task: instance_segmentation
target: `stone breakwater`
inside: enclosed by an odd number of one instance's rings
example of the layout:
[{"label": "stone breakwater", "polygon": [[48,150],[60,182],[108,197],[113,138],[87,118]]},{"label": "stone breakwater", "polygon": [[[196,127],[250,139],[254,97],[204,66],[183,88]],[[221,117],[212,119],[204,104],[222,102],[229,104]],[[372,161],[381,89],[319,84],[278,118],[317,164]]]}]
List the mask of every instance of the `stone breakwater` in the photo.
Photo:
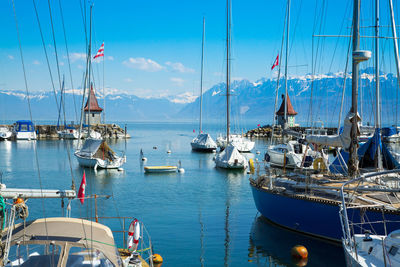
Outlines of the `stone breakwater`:
[{"label": "stone breakwater", "polygon": [[[91,129],[101,134],[102,138],[109,139],[119,139],[130,138],[130,136],[127,132],[125,135],[125,129],[121,128],[118,124],[99,124],[91,126]],[[65,129],[63,125],[58,127],[55,125],[35,125],[35,129],[37,134],[37,139],[45,140],[48,139],[59,139],[59,135],[58,135],[57,131]],[[15,125],[0,125],[0,127],[8,127],[11,131]],[[74,125],[73,127],[78,130],[80,125]]]},{"label": "stone breakwater", "polygon": [[[271,138],[272,133],[272,126],[268,125],[249,130],[245,135],[247,137]],[[291,126],[290,131],[299,133],[300,134],[305,134],[306,130],[311,128],[307,127],[292,127]],[[274,137],[281,137],[283,132],[282,128],[279,126],[275,126],[273,133],[274,133]],[[337,132],[337,128],[329,127],[331,128],[324,128],[327,130],[327,134],[330,135],[335,135]]]}]

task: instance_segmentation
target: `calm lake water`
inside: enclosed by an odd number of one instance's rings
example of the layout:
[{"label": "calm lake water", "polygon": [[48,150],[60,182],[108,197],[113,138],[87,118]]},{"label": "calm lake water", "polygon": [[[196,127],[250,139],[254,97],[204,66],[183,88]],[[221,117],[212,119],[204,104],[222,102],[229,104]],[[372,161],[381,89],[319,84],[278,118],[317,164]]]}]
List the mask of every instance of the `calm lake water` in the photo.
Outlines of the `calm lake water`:
[{"label": "calm lake water", "polygon": [[[85,169],[87,181],[86,194],[113,195],[110,199],[98,198],[98,216],[129,216],[136,217],[144,223],[151,236],[155,252],[161,254],[164,259],[163,266],[296,266],[290,256],[290,250],[294,245],[301,244],[307,246],[309,253],[308,266],[345,266],[344,255],[341,247],[303,236],[269,224],[257,213],[246,173],[216,169],[213,159],[215,154],[196,153],[191,151],[190,142],[197,133],[192,132],[198,126],[188,123],[131,123],[127,125],[131,137],[126,143],[122,140],[109,142],[115,151],[124,151],[126,146],[127,161],[123,172]],[[78,141],[56,141],[36,141],[0,142],[0,169],[3,173],[2,180],[8,187],[33,188],[56,189],[70,189],[73,178],[78,188],[81,181],[83,169],[79,167],[73,153]],[[62,216],[61,200],[53,200],[29,200],[30,219],[46,216]],[[180,159],[185,173],[149,175],[143,173],[143,164],[139,157],[141,148],[148,160],[145,165],[176,165]],[[83,206],[75,199],[72,204],[72,217],[94,217],[94,207],[93,200],[88,199]],[[260,155],[250,153],[245,156],[261,159],[267,144],[265,140],[256,140],[256,150],[261,151]],[[215,138],[220,127],[207,125],[203,127]],[[119,227],[119,221],[108,224],[111,228]],[[36,165],[35,152],[38,156],[40,179]],[[122,238],[119,234],[117,241],[122,247]],[[171,149],[171,154],[165,153]]]}]

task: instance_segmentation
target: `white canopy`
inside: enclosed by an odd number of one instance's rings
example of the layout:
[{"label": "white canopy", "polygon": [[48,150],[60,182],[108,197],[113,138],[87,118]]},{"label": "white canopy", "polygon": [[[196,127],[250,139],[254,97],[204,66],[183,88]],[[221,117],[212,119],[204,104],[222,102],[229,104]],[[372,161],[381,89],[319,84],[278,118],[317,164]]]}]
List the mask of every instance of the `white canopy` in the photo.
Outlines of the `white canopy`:
[{"label": "white canopy", "polygon": [[211,137],[209,134],[205,133],[200,133],[197,137],[193,139],[192,143],[197,145],[200,146],[207,148],[216,148],[217,146],[215,142]]},{"label": "white canopy", "polygon": [[[354,113],[349,112],[346,117],[345,117],[343,130],[341,134],[337,135],[330,136],[324,135],[314,135],[306,136],[306,138],[307,142],[322,145],[337,147],[342,147],[347,150],[350,146],[351,140],[351,131],[352,125],[351,120],[354,119]],[[357,122],[360,121],[360,118],[357,112]],[[358,133],[359,131],[359,125],[358,127]]]},{"label": "white canopy", "polygon": [[248,164],[246,158],[241,154],[240,153],[236,147],[231,144],[229,144],[223,151],[218,154],[215,160],[216,164],[218,167],[229,168],[247,168]]}]

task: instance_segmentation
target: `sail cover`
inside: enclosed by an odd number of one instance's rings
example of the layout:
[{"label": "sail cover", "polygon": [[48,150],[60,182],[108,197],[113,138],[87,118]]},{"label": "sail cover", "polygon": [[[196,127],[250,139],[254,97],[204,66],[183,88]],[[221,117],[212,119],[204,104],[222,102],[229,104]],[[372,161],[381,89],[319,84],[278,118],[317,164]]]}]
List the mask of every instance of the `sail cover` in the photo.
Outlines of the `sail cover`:
[{"label": "sail cover", "polygon": [[209,148],[216,148],[217,146],[215,142],[211,137],[210,135],[205,133],[202,133],[197,136],[197,137],[193,139],[192,143],[194,143],[201,146]]},{"label": "sail cover", "polygon": [[[316,144],[321,145],[323,145],[335,147],[342,147],[347,150],[350,146],[351,140],[351,131],[352,125],[351,121],[354,117],[354,113],[349,112],[345,118],[344,123],[343,132],[338,135],[329,136],[323,135],[311,135],[306,137],[307,142]],[[357,113],[357,119],[359,122],[360,118]],[[359,127],[358,129],[358,134],[359,132]]]},{"label": "sail cover", "polygon": [[[359,164],[360,168],[375,167],[375,158],[377,150],[378,149],[382,150],[381,151],[383,167],[388,170],[400,168],[400,165],[392,155],[384,143],[381,142],[380,133],[380,129],[376,129],[374,136],[369,139],[366,143],[362,144],[358,150]],[[342,149],[339,156],[332,163],[329,168],[330,172],[334,173],[347,174],[347,168],[346,168],[349,157],[349,153]]]},{"label": "sail cover", "polygon": [[103,140],[99,139],[95,139],[89,138],[87,139],[86,139],[80,151],[79,152],[80,155],[84,156],[91,157],[96,153],[100,146],[103,142]]},{"label": "sail cover", "polygon": [[244,156],[240,153],[236,147],[231,144],[230,144],[221,152],[220,152],[216,158],[216,162],[217,161],[221,163],[226,164],[230,166],[239,165],[246,165],[247,161]]}]

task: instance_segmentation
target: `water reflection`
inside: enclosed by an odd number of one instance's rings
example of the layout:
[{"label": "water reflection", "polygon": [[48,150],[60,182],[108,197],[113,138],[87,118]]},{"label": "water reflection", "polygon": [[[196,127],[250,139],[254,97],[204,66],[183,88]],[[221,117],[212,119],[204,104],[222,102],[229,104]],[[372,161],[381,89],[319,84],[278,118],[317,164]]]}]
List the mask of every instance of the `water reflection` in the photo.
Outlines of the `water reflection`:
[{"label": "water reflection", "polygon": [[[335,244],[312,238],[282,228],[271,223],[261,215],[254,220],[250,234],[248,252],[248,261],[260,266],[345,266],[343,250],[340,244]],[[301,244],[307,248],[309,255],[307,262],[296,262],[291,259],[290,252],[293,246]]]}]

